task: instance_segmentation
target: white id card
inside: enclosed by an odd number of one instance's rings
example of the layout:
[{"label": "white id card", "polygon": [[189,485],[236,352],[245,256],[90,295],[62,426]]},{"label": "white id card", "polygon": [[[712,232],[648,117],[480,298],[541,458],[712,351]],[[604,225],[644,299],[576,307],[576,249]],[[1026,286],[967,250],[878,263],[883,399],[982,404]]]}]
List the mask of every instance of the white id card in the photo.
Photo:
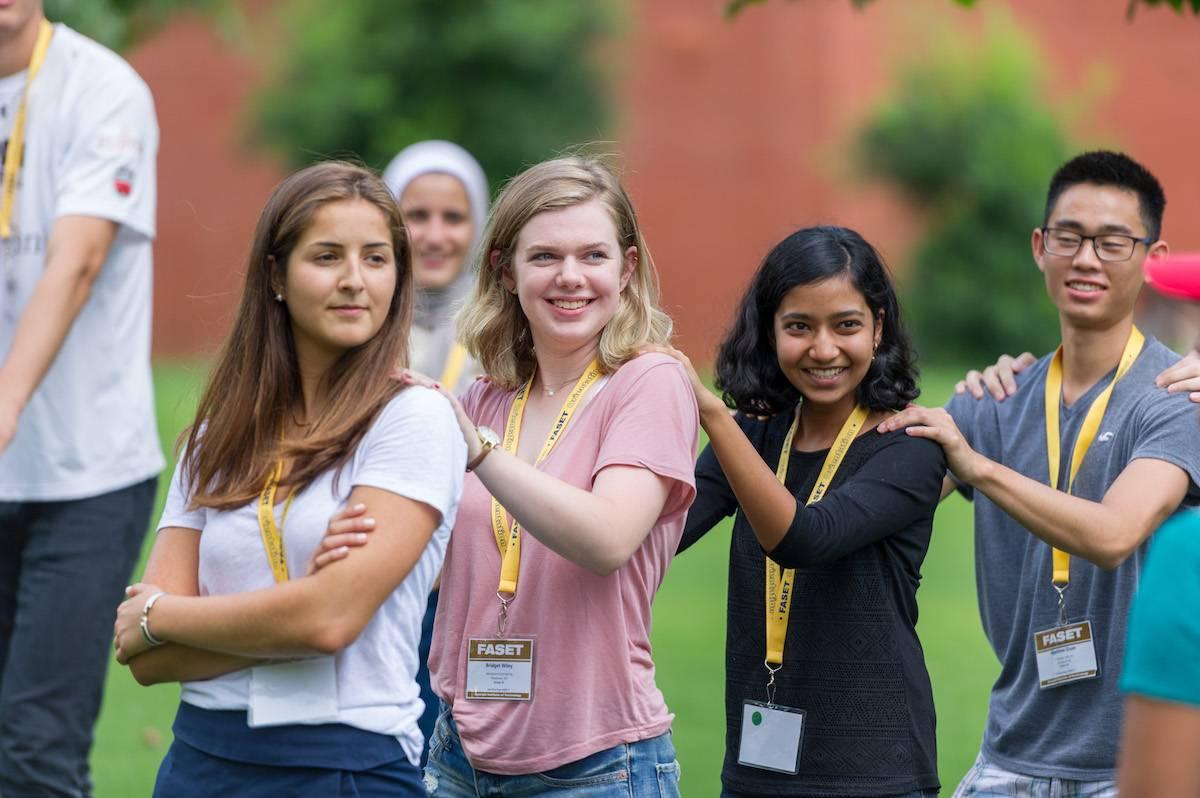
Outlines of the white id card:
[{"label": "white id card", "polygon": [[335,660],[333,655],[253,667],[250,680],[248,723],[249,727],[259,727],[301,723],[335,722],[338,717],[338,699]]},{"label": "white id card", "polygon": [[1085,620],[1080,622],[1051,628],[1034,634],[1034,643],[1040,686],[1042,690],[1096,677],[1099,672],[1090,622]]},{"label": "white id card", "polygon": [[465,695],[466,699],[530,701],[532,697],[533,685],[533,663],[534,641],[531,637],[519,638],[471,638],[468,642]]},{"label": "white id card", "polygon": [[805,711],[788,707],[745,700],[744,704],[738,760],[739,764],[793,775],[799,773],[800,751],[805,719]]}]

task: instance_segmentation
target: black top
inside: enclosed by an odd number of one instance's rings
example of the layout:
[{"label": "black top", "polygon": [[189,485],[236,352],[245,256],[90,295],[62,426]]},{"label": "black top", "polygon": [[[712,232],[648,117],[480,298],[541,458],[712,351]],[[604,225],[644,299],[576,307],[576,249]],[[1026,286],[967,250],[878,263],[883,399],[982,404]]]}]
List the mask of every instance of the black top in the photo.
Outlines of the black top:
[{"label": "black top", "polygon": [[[775,703],[807,711],[798,776],[737,765],[743,700],[765,701],[765,555],[740,509],[710,444],[696,466],[697,496],[689,512],[679,551],[687,549],[722,519],[737,511],[730,547],[726,658],[726,752],[721,782],[737,794],[781,796],[888,796],[938,788],[932,691],[915,625],[918,617],[916,594],[946,467],[943,450],[936,443],[897,432],[883,435],[871,430],[853,441],[823,500],[810,507],[804,506],[828,452],[792,452],[785,485],[798,499],[793,525],[771,556],[780,566],[797,569],[781,672],[777,673]],[[786,412],[763,422],[739,416],[738,424],[767,463],[774,467],[795,414]]]}]

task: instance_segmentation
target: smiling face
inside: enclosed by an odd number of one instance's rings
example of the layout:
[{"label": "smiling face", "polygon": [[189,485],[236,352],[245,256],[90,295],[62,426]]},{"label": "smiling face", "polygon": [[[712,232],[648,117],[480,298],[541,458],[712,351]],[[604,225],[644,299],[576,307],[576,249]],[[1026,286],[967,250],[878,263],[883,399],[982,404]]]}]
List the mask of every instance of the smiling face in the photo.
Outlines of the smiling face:
[{"label": "smiling face", "polygon": [[411,244],[414,282],[419,289],[436,289],[446,287],[461,275],[468,257],[474,232],[468,195],[462,183],[454,176],[442,173],[427,173],[412,180],[405,189],[400,201],[401,213]]},{"label": "smiling face", "polygon": [[385,214],[376,206],[362,199],[332,201],[318,209],[288,258],[281,285],[277,281],[276,290],[285,298],[301,369],[323,370],[347,350],[365,343],[378,333],[387,317],[397,285],[398,271],[394,253],[394,243]]},{"label": "smiling face", "polygon": [[620,297],[637,263],[637,247],[621,249],[612,216],[607,206],[601,200],[591,200],[567,208],[542,212],[532,217],[519,232],[510,265],[502,275],[505,287],[516,295],[530,327],[534,345],[539,352],[572,352],[588,344],[597,345],[601,332],[619,308]]},{"label": "smiling face", "polygon": [[[1143,282],[1143,265],[1146,257],[1159,257],[1167,253],[1166,243],[1159,241],[1149,245],[1136,243],[1132,256],[1126,261],[1100,261],[1091,241],[1085,240],[1074,256],[1060,256],[1046,252],[1044,231],[1036,229],[1032,241],[1034,258],[1045,279],[1047,291],[1065,323],[1084,329],[1107,329],[1132,317],[1135,303]],[[1086,236],[1117,234],[1141,238],[1149,235],[1141,217],[1138,195],[1132,190],[1083,182],[1063,191],[1048,218],[1046,227],[1067,230]]]},{"label": "smiling face", "polygon": [[806,402],[823,406],[847,404],[847,413],[855,402],[857,388],[867,374],[876,347],[882,335],[882,316],[874,316],[861,292],[855,287],[849,275],[840,275],[822,281],[794,286],[785,294],[776,311],[774,319],[774,337],[777,360],[788,381],[803,395]]}]

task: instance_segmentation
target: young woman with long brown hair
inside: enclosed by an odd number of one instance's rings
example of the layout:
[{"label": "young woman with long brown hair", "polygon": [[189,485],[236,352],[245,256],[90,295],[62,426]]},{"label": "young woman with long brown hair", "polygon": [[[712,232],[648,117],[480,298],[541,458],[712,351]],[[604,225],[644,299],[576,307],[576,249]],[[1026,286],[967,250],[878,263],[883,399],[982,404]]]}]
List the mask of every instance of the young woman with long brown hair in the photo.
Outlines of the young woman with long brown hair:
[{"label": "young woman with long brown hair", "polygon": [[[160,770],[155,796],[327,796],[424,795],[416,767],[422,743],[415,672],[421,612],[442,560],[461,491],[466,451],[449,404],[433,390],[398,385],[389,375],[406,357],[413,296],[407,246],[398,208],[386,186],[371,172],[349,164],[321,163],[294,174],[278,186],[261,214],[250,256],[241,306],[187,436],[143,582],[132,586],[116,620],[116,654],[142,683],[183,682],[174,742]],[[369,556],[348,558],[304,575],[330,516],[346,505],[369,504],[374,519]]]}]

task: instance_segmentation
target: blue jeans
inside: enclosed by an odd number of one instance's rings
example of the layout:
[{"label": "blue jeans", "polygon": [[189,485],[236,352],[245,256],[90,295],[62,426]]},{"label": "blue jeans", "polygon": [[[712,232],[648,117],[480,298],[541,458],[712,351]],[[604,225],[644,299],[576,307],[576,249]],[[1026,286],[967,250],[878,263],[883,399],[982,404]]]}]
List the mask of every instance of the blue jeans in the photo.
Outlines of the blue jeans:
[{"label": "blue jeans", "polygon": [[564,798],[680,798],[679,766],[669,732],[651,739],[616,746],[546,772],[513,776],[493,774],[474,769],[468,760],[449,709],[443,704],[429,748],[429,757],[425,772],[425,784],[428,795],[438,798],[524,798],[532,796],[552,795]]},{"label": "blue jeans", "polygon": [[152,479],[86,499],[46,502],[0,502],[0,796],[51,798],[90,798],[92,790],[88,761],[106,670],[113,656],[112,635],[114,613],[139,555],[154,501],[156,480]]},{"label": "blue jeans", "polygon": [[[938,791],[934,790],[918,790],[895,796],[884,796],[880,798],[938,798]],[[721,793],[721,798],[754,798],[741,793],[734,793],[727,790],[723,789]]]},{"label": "blue jeans", "polygon": [[428,669],[428,662],[432,641],[432,632],[438,604],[439,590],[435,589],[430,592],[422,622],[418,654],[419,662],[415,680],[420,690],[420,697],[425,706],[418,723],[424,741],[421,756],[421,768],[427,763],[429,746],[439,713],[439,700],[432,690],[430,673]]}]

